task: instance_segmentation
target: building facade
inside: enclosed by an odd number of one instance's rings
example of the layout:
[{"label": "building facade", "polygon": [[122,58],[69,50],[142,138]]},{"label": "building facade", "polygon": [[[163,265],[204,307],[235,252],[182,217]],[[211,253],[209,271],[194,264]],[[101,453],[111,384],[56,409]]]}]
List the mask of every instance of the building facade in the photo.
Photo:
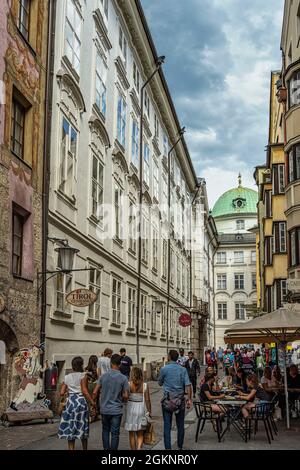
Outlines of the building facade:
[{"label": "building facade", "polygon": [[0,54],[0,216],[0,352],[0,413],[11,401],[19,385],[19,379],[13,366],[13,361],[17,352],[22,348],[27,348],[33,344],[40,344],[40,313],[37,272],[42,270],[42,213],[45,98],[47,60],[48,1],[40,0],[10,0],[0,2],[0,29],[1,33]]},{"label": "building facade", "polygon": [[300,279],[300,163],[300,56],[299,40],[300,34],[300,4],[299,0],[285,0],[281,45],[282,55],[283,59],[281,81],[278,87],[278,98],[283,107],[284,144],[284,148],[286,164],[286,185],[285,189],[286,201],[286,212],[288,239],[288,279]]},{"label": "building facade", "polygon": [[[47,359],[58,364],[60,373],[69,368],[74,355],[82,355],[86,361],[91,354],[99,355],[109,345],[115,352],[124,346],[135,363],[137,360],[137,339],[138,335],[140,361],[146,372],[151,361],[164,361],[167,356],[167,348],[190,347],[189,328],[182,328],[178,322],[179,314],[190,306],[190,278],[189,273],[190,253],[188,241],[190,230],[187,212],[197,181],[184,139],[180,141],[168,160],[169,149],[178,139],[180,127],[162,70],[158,71],[144,91],[142,148],[143,170],[142,238],[141,247],[141,289],[139,319],[139,328],[137,332],[138,246],[137,231],[139,219],[138,212],[140,183],[139,176],[140,155],[141,87],[156,68],[157,54],[139,1],[63,0],[56,3],[54,73],[51,140],[51,172],[49,206],[49,229],[48,270],[54,271],[58,266],[56,239],[68,239],[69,245],[80,250],[76,257],[74,269],[94,268],[94,271],[78,272],[68,275],[58,275],[49,281],[47,287],[46,340]],[[99,297],[94,305],[83,308],[73,307],[65,302],[66,293],[79,288],[89,288]],[[168,263],[168,183],[170,179],[172,241],[170,245],[170,263]],[[170,272],[170,308],[167,312],[168,268]],[[161,308],[157,308],[157,300],[161,301]]]},{"label": "building facade", "polygon": [[204,356],[205,349],[214,347],[214,327],[215,321],[214,298],[214,258],[218,245],[218,239],[216,227],[214,220],[210,213],[207,195],[206,181],[201,177],[199,180],[200,187],[193,214],[193,248],[192,252],[193,266],[192,274],[193,282],[193,322],[191,330],[191,348],[200,359],[202,363],[205,363]]},{"label": "building facade", "polygon": [[215,339],[214,343],[216,347],[224,346],[224,331],[235,323],[247,320],[246,310],[247,306],[256,305],[257,300],[256,277],[256,235],[249,232],[257,223],[257,214],[256,210],[257,194],[254,190],[242,187],[239,177],[239,186],[224,193],[215,204],[212,213],[218,232],[218,247],[214,259],[214,281],[215,289],[214,293],[215,323]]},{"label": "building facade", "polygon": [[283,120],[283,105],[277,99],[278,85],[280,81],[280,72],[271,72],[269,134],[265,165],[257,167],[254,175],[259,189],[258,217],[259,223],[259,279],[260,291],[258,308],[263,312],[270,312],[282,306],[284,300],[287,294],[287,267],[288,263],[287,248],[287,236],[285,211],[286,207],[285,188],[285,166]]}]

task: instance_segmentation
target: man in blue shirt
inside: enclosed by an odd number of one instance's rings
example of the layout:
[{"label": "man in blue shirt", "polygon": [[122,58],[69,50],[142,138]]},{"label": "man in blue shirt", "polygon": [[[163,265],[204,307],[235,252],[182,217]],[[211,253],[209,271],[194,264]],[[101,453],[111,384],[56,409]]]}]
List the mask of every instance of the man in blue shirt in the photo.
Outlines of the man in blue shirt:
[{"label": "man in blue shirt", "polygon": [[171,431],[173,414],[175,413],[177,429],[177,439],[178,449],[182,449],[184,440],[185,399],[185,392],[188,396],[186,403],[188,409],[190,409],[192,405],[192,387],[186,369],[177,363],[179,354],[176,350],[171,350],[168,356],[169,362],[161,369],[158,381],[159,385],[163,386],[164,396],[162,402],[162,408],[164,424],[164,441],[165,449],[171,449]]}]

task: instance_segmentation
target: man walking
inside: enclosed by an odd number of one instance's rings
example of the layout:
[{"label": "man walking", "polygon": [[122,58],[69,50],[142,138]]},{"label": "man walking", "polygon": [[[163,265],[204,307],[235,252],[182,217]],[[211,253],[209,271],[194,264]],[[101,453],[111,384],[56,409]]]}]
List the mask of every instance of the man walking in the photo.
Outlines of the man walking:
[{"label": "man walking", "polygon": [[[173,414],[175,413],[177,429],[177,443],[179,451],[183,448],[184,438],[185,403],[189,410],[192,405],[192,389],[186,368],[181,366],[178,363],[178,352],[175,350],[171,350],[168,355],[169,362],[161,369],[158,381],[159,385],[163,387],[163,391],[162,408],[164,424],[164,441],[165,449],[171,449],[171,431]],[[185,393],[189,394],[186,403],[185,402]]]},{"label": "man walking", "polygon": [[131,367],[132,367],[132,359],[128,356],[126,354],[126,350],[125,348],[121,348],[120,351],[121,361],[120,372],[128,378],[126,379],[129,379]]},{"label": "man walking", "polygon": [[188,373],[189,378],[192,385],[193,391],[193,398],[195,398],[196,393],[197,379],[198,373],[200,376],[201,368],[200,370],[200,365],[198,360],[194,358],[194,354],[191,350],[188,353],[188,359],[185,363],[185,367]]},{"label": "man walking", "polygon": [[185,366],[185,362],[189,359],[188,358],[184,353],[184,349],[180,348],[182,349],[179,349],[179,356],[177,362],[179,365],[184,366]]},{"label": "man walking", "polygon": [[99,377],[98,383],[93,392],[93,397],[95,400],[100,390],[100,412],[102,416],[102,438],[104,450],[117,450],[119,445],[119,440],[120,428],[123,412],[123,403],[127,401],[129,396],[129,386],[127,378],[120,372],[121,357],[117,353],[111,356],[111,369]]}]

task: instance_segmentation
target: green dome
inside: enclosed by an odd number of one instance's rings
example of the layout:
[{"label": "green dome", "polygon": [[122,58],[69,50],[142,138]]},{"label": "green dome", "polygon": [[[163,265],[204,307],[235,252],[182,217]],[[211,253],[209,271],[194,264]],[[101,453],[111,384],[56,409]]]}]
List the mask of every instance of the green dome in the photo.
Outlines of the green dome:
[{"label": "green dome", "polygon": [[252,214],[256,214],[257,212],[258,193],[250,188],[245,188],[239,185],[239,187],[229,190],[222,195],[216,202],[212,211],[212,216],[215,218],[219,218],[225,216],[230,216]]}]

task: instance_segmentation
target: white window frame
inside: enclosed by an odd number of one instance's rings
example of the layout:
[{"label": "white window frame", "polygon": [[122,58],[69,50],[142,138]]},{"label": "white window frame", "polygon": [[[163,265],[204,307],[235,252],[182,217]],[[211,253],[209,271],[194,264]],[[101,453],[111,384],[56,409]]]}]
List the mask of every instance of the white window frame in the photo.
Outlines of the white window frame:
[{"label": "white window frame", "polygon": [[136,296],[137,292],[135,287],[129,286],[128,287],[128,300],[127,321],[127,329],[130,330],[135,330],[136,324]]},{"label": "white window frame", "polygon": [[167,323],[166,307],[167,306],[163,304],[162,306],[161,317],[161,336],[166,336],[166,332],[167,328],[166,329]]},{"label": "white window frame", "polygon": [[217,306],[218,314],[218,320],[227,320],[227,302],[218,302]]},{"label": "white window frame", "polygon": [[245,228],[245,221],[241,219],[239,220],[237,220],[236,223],[236,230],[244,230]]},{"label": "white window frame", "polygon": [[97,295],[97,299],[93,304],[88,307],[88,319],[98,321],[100,325],[101,319],[101,290],[102,272],[100,268],[93,265],[88,266],[95,269],[89,271],[88,284],[88,289],[93,292]]},{"label": "white window frame", "polygon": [[107,89],[106,85],[107,79],[107,73],[108,71],[106,62],[101,54],[97,48],[96,53],[96,63],[95,72],[96,76],[95,81],[95,102],[100,111],[105,119],[107,108]]},{"label": "white window frame", "polygon": [[147,294],[143,293],[141,293],[141,303],[140,301],[141,308],[140,327],[140,331],[144,333],[148,332],[147,331],[147,301],[148,297]]},{"label": "white window frame", "polygon": [[157,274],[158,270],[158,245],[159,235],[158,228],[154,226],[152,229],[152,268]]},{"label": "white window frame", "polygon": [[234,286],[235,290],[244,290],[245,288],[245,277],[244,273],[235,273],[234,276]]},{"label": "white window frame", "polygon": [[158,163],[154,158],[153,160],[153,196],[157,199],[155,200],[159,201],[159,167]]},{"label": "white window frame", "polygon": [[121,240],[123,239],[123,229],[122,231],[123,223],[122,225],[123,212],[122,208],[123,204],[123,191],[122,189],[116,181],[114,184],[114,196],[113,200],[114,206],[114,232],[116,239]]},{"label": "white window frame", "polygon": [[147,266],[149,262],[149,215],[144,212],[142,215],[142,260]]},{"label": "white window frame", "polygon": [[137,92],[137,93],[139,97],[140,92],[141,80],[141,76],[139,70],[135,61],[133,63],[133,80],[134,86]]},{"label": "white window frame", "polygon": [[[65,33],[64,54],[68,59],[71,65],[77,74],[80,75],[80,71],[81,59],[80,55],[81,53],[81,41],[82,19],[80,14],[73,0],[67,0],[66,6],[65,23]],[[68,40],[67,35],[67,28],[69,28],[71,35],[71,44]],[[72,14],[73,18],[70,17],[70,13]]]},{"label": "white window frame", "polygon": [[257,259],[256,258],[256,251],[252,250],[251,253],[251,263],[256,263]]},{"label": "white window frame", "polygon": [[[67,303],[65,299],[66,295],[72,291],[73,279],[71,274],[69,273],[58,273],[56,277],[56,292],[55,296],[56,300],[56,311],[63,313],[71,314],[71,304]],[[61,282],[61,289],[59,289],[59,285]]]},{"label": "white window frame", "polygon": [[121,280],[114,277],[112,279],[112,294],[111,298],[112,302],[112,324],[117,326],[120,327],[121,325],[121,320],[122,298],[122,282]]},{"label": "white window frame", "polygon": [[234,254],[234,263],[237,264],[243,264],[244,262],[244,251],[235,251]]},{"label": "white window frame", "polygon": [[[91,213],[93,218],[98,221],[102,223],[101,211],[100,208],[103,204],[104,192],[104,167],[103,163],[100,158],[99,158],[92,152],[92,158],[91,181],[91,201],[92,209]],[[94,172],[95,167],[94,166],[96,163],[96,176]]]},{"label": "white window frame", "polygon": [[136,224],[137,218],[136,207],[135,203],[131,200],[129,200],[129,249],[134,253],[136,253],[137,245],[137,229]]},{"label": "white window frame", "polygon": [[126,146],[126,118],[127,106],[126,101],[124,97],[120,92],[118,96],[117,117],[117,138],[120,144],[125,148]]},{"label": "white window frame", "polygon": [[119,47],[120,55],[123,60],[123,63],[126,71],[127,65],[127,55],[128,49],[127,40],[123,31],[122,27],[119,24]]},{"label": "white window frame", "polygon": [[227,262],[227,253],[225,252],[217,252],[217,264],[226,264]]},{"label": "white window frame", "polygon": [[160,133],[160,123],[156,113],[154,115],[154,138],[158,141],[159,141]]},{"label": "white window frame", "polygon": [[251,276],[252,289],[255,290],[257,289],[257,282],[256,273],[253,273],[252,271]]},{"label": "white window frame", "polygon": [[217,290],[226,290],[227,288],[227,275],[225,274],[217,274]]},{"label": "white window frame", "polygon": [[143,154],[143,160],[144,158],[143,164],[144,162],[143,169],[143,179],[144,181],[147,185],[149,188],[150,182],[150,147],[148,143],[146,142],[144,143]]},{"label": "white window frame", "polygon": [[157,332],[157,315],[155,307],[155,301],[152,302],[151,320],[151,335],[156,336]]},{"label": "white window frame", "polygon": [[235,305],[235,319],[238,320],[245,320],[245,303],[243,302],[236,302]]},{"label": "white window frame", "polygon": [[286,222],[280,222],[279,225],[279,245],[280,251],[281,253],[285,253],[287,249],[286,236],[287,233],[286,228]]},{"label": "white window frame", "polygon": [[165,280],[167,277],[167,267],[168,249],[168,244],[167,240],[163,238],[162,243],[162,276]]},{"label": "white window frame", "polygon": [[146,90],[144,92],[144,107],[146,111],[146,113],[148,117],[149,120],[150,118],[150,99],[148,94]]},{"label": "white window frame", "polygon": [[132,121],[132,132],[131,151],[131,160],[134,166],[137,168],[139,167],[139,128],[137,120],[133,118]]},{"label": "white window frame", "polygon": [[[69,197],[74,199],[75,193],[76,167],[77,165],[78,141],[79,134],[77,130],[67,118],[62,113],[61,128],[62,136],[61,134],[60,153],[59,182],[58,186],[60,191]],[[72,135],[73,131],[76,135],[76,145],[75,154],[72,148]],[[68,134],[65,135],[65,143],[63,139],[64,125],[65,121],[68,125]]]}]

